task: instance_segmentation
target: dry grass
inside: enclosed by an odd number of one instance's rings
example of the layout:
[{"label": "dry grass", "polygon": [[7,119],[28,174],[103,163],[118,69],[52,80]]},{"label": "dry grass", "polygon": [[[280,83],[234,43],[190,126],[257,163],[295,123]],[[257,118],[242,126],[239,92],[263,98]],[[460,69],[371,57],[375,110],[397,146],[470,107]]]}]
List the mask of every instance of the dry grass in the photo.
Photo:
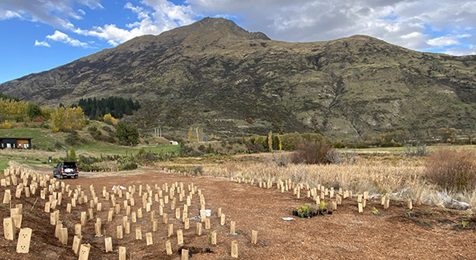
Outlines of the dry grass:
[{"label": "dry grass", "polygon": [[435,152],[428,158],[425,172],[428,179],[442,188],[448,190],[464,192],[474,190],[476,187],[476,153],[471,151],[461,150],[444,149]]},{"label": "dry grass", "polygon": [[[319,184],[329,187],[348,189],[358,193],[368,191],[375,196],[380,196],[383,194],[388,194],[395,200],[404,200],[411,199],[416,202],[432,205],[444,205],[444,200],[439,193],[443,190],[434,184],[428,183],[425,179],[425,166],[420,163],[409,163],[404,161],[391,165],[385,162],[380,162],[361,160],[353,164],[327,165],[307,165],[301,164],[295,165],[279,166],[270,162],[252,162],[248,163],[238,162],[230,162],[220,165],[210,165],[204,167],[204,174],[208,175],[224,177],[239,177],[247,179],[264,180],[271,180],[274,182],[291,179],[292,181],[313,187]],[[472,208],[476,208],[476,191],[468,191],[461,193],[452,192],[448,194],[453,198],[470,204]]]},{"label": "dry grass", "polygon": [[293,163],[319,164],[328,164],[333,162],[330,159],[330,154],[333,150],[331,145],[325,142],[319,142],[303,142],[298,145],[296,150],[293,154],[291,159]]}]

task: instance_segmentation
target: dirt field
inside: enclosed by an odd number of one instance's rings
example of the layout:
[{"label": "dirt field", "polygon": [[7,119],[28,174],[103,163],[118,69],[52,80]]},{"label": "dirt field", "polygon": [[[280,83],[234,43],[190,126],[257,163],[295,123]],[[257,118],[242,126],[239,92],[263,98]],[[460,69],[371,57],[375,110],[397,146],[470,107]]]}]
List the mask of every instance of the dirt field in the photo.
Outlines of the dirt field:
[{"label": "dirt field", "polygon": [[[81,185],[86,192],[90,184],[94,185],[98,197],[104,185],[110,191],[113,185],[160,185],[167,183],[182,182],[186,185],[192,182],[200,188],[205,196],[208,208],[212,208],[211,230],[205,230],[201,237],[194,236],[195,224],[191,219],[190,230],[184,231],[185,247],[192,247],[193,259],[230,259],[230,244],[233,239],[239,241],[239,259],[433,259],[437,258],[452,259],[476,259],[476,238],[475,223],[471,221],[466,229],[460,227],[466,213],[425,206],[416,206],[412,212],[408,212],[404,206],[393,202],[388,210],[384,210],[377,200],[369,203],[363,214],[357,213],[357,201],[344,200],[344,205],[330,215],[316,217],[309,219],[300,219],[296,218],[292,221],[282,221],[282,217],[291,216],[292,209],[306,202],[313,202],[309,199],[297,199],[290,193],[281,193],[274,189],[269,190],[211,177],[187,177],[150,171],[143,174],[106,177],[84,176],[76,180],[64,180],[72,186]],[[61,205],[61,218],[68,229],[70,236],[67,246],[63,246],[54,236],[54,227],[49,224],[49,214],[43,212],[44,201],[35,203],[35,198],[15,200],[11,203],[23,203],[23,227],[29,227],[33,229],[32,241],[29,255],[20,255],[15,252],[16,242],[0,239],[0,259],[77,259],[71,248],[74,224],[79,222],[79,213],[87,210],[87,205],[81,205],[74,209],[71,215],[65,214],[66,202]],[[142,225],[142,235],[150,231],[148,214],[144,213],[144,217],[131,227],[131,233],[121,240],[115,239],[116,226],[121,224],[121,217],[116,216],[112,224],[103,220],[106,236],[113,236],[114,253],[104,253],[104,237],[94,237],[94,220],[89,220],[86,227],[83,227],[83,243],[91,243],[90,259],[118,259],[117,246],[123,245],[127,247],[128,259],[179,259],[178,248],[175,236],[171,237],[174,253],[172,257],[166,256],[164,243],[167,236],[167,226],[160,222],[158,231],[154,233],[154,245],[146,246],[145,240],[135,240],[134,231],[136,225]],[[218,231],[218,246],[209,246],[208,235],[212,229]],[[227,224],[221,227],[215,212],[220,206],[227,217]],[[250,238],[252,229],[258,231],[258,245],[251,245]],[[237,235],[229,235],[229,220],[236,221]],[[0,217],[4,218],[9,216],[8,205],[1,205]],[[195,206],[190,209],[190,216],[198,215],[198,203],[194,202]],[[172,223],[181,226],[174,218],[170,208],[166,208]],[[100,214],[101,219],[106,219],[108,204],[102,204],[105,209]],[[376,216],[369,211],[373,206],[380,211]],[[3,197],[5,188],[1,187],[0,193]],[[211,249],[211,253],[204,253],[206,248]]]}]

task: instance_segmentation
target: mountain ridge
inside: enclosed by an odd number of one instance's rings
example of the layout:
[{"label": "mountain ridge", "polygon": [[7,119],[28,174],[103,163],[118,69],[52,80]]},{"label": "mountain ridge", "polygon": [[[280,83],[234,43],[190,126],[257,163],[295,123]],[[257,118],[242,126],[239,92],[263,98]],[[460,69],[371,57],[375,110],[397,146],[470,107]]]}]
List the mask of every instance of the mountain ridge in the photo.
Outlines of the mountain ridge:
[{"label": "mountain ridge", "polygon": [[209,131],[224,135],[262,133],[272,130],[279,132],[294,131],[314,131],[341,138],[365,138],[393,131],[426,131],[441,128],[472,129],[476,123],[476,56],[454,56],[417,52],[368,36],[360,35],[329,41],[295,43],[270,40],[265,34],[248,32],[227,19],[206,18],[201,21],[154,36],[137,37],[114,48],[104,50],[48,71],[29,75],[0,85],[0,93],[48,104],[59,102],[71,104],[80,98],[114,96],[132,97],[148,104],[131,119],[144,128],[160,123],[173,129],[185,129],[191,126],[202,126]]}]

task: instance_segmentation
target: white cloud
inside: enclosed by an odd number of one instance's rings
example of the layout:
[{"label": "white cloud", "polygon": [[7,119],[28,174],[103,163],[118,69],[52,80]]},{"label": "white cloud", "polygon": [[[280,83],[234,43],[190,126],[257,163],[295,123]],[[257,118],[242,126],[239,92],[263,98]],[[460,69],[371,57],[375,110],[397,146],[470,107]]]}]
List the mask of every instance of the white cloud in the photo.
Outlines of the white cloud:
[{"label": "white cloud", "polygon": [[83,35],[96,37],[107,41],[109,44],[114,46],[138,36],[149,34],[156,35],[179,26],[181,26],[192,23],[194,20],[194,14],[190,6],[186,5],[178,5],[166,0],[145,0],[142,2],[145,6],[144,7],[136,6],[129,2],[125,4],[124,8],[130,10],[137,15],[137,21],[126,25],[125,28],[121,28],[115,24],[107,24],[102,26],[98,26],[88,30],[80,29],[73,30],[74,32]]},{"label": "white cloud", "polygon": [[60,31],[56,30],[52,35],[47,35],[46,38],[50,40],[65,43],[75,47],[81,47],[85,48],[90,47],[88,43],[82,42],[76,39],[72,38],[66,34]]},{"label": "white cloud", "polygon": [[461,47],[452,47],[445,51],[446,54],[458,56],[467,55],[476,55],[476,45],[472,44],[469,44],[463,48]]},{"label": "white cloud", "polygon": [[176,4],[170,0],[145,0],[125,2],[125,11],[135,13],[136,19],[126,24],[119,24],[115,21],[110,21],[87,28],[78,28],[74,23],[86,14],[82,8],[97,9],[104,8],[101,4],[101,0],[0,0],[0,19],[20,18],[49,24],[58,29],[70,31],[84,36],[102,39],[113,46],[135,37],[147,34],[159,34],[164,31],[191,23],[199,17],[210,16],[234,17],[241,26],[252,31],[262,31],[274,39],[289,41],[314,41],[335,39],[358,34],[364,34],[379,38],[388,42],[416,50],[426,50],[437,47],[438,50],[447,51],[458,48],[458,51],[473,53],[468,45],[476,41],[476,0],[343,0],[238,0],[184,0],[183,4]]},{"label": "white cloud", "polygon": [[439,37],[433,38],[427,41],[427,45],[428,44],[435,47],[444,47],[448,46],[457,45],[459,44],[459,41],[453,37],[449,36],[441,36],[443,37]]},{"label": "white cloud", "polygon": [[81,19],[81,12],[74,10],[73,6],[78,5],[86,6],[91,9],[103,8],[99,0],[40,0],[42,1],[34,0],[0,0],[0,19],[20,18],[36,22],[40,22],[52,25],[61,28],[70,29],[72,25],[69,20],[70,18],[77,19]]},{"label": "white cloud", "polygon": [[50,47],[50,44],[49,43],[45,41],[41,41],[35,40],[34,45],[34,46],[49,47]]},{"label": "white cloud", "polygon": [[436,43],[428,40],[440,37],[469,34],[474,35],[476,31],[476,0],[442,0],[438,1],[430,0],[345,0],[333,1],[311,0],[299,1],[277,0],[255,0],[251,1],[221,0],[189,0],[187,1],[195,12],[203,15],[230,14],[240,18],[239,23],[250,30],[264,32],[274,39],[292,41],[311,41],[335,39],[357,34],[364,34],[376,37],[392,43],[413,49],[423,50],[432,47],[429,43]]},{"label": "white cloud", "polygon": [[0,9],[0,20],[4,20],[14,18],[19,18],[22,16],[18,13],[10,10],[4,10]]}]

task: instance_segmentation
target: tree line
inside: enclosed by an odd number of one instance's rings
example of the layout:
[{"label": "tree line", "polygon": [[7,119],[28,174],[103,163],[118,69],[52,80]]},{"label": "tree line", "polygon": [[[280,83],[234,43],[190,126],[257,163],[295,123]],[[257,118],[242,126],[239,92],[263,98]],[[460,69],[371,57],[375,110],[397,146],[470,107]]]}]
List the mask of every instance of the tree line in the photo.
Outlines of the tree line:
[{"label": "tree line", "polygon": [[134,101],[130,98],[128,99],[120,97],[108,97],[99,99],[95,98],[81,99],[79,101],[78,106],[82,108],[85,114],[91,119],[98,119],[102,117],[107,114],[111,114],[114,118],[121,118],[125,115],[130,115],[141,107],[138,101]]}]

